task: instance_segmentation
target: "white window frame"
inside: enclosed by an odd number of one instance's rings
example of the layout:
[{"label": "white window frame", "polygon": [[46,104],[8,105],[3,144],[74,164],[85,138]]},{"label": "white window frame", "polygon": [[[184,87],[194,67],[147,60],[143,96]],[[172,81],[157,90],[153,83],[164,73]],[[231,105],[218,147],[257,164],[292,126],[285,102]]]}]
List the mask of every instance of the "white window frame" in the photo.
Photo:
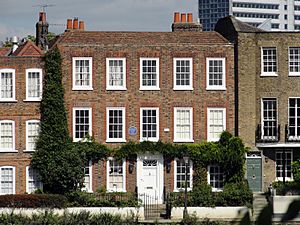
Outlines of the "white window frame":
[{"label": "white window frame", "polygon": [[[29,191],[29,170],[31,167],[30,166],[26,166],[26,192],[29,193],[29,194],[34,192],[35,190],[32,192]],[[40,185],[37,189],[43,189],[43,185],[41,181],[37,181],[41,184]]]},{"label": "white window frame", "polygon": [[[276,181],[283,181],[283,177],[277,177],[277,152],[281,152],[283,155],[283,150],[278,150],[276,151],[275,152],[275,173]],[[291,166],[293,162],[293,150],[287,149],[286,148],[285,153],[290,152],[291,154]],[[285,181],[293,181],[293,173],[291,168],[291,177],[285,177]],[[287,170],[285,167],[286,171],[284,171],[284,174]]]},{"label": "white window frame", "polygon": [[[159,108],[157,107],[142,107],[144,108],[140,108],[140,141],[150,141],[157,142],[159,139]],[[143,121],[143,110],[156,110],[156,122],[157,120],[156,125],[157,125],[156,127],[156,131],[157,137],[155,138],[152,137],[148,138],[147,137],[145,138],[142,136],[143,132],[143,124],[142,119]]]},{"label": "white window frame", "polygon": [[[193,135],[193,108],[191,107],[174,107],[174,138],[173,142],[194,142]],[[178,115],[177,110],[189,110],[190,112],[190,120],[189,124],[190,128],[190,139],[184,139],[176,137],[177,135],[177,119]]]},{"label": "white window frame", "polygon": [[[226,62],[224,56],[223,58],[219,57],[221,58],[206,58],[206,90],[226,90]],[[222,63],[222,72],[223,70],[222,77],[222,85],[210,85],[209,82],[209,62],[211,61],[221,61]]]},{"label": "white window frame", "polygon": [[0,75],[1,77],[1,73],[12,73],[12,80],[13,84],[12,91],[12,98],[2,98],[1,96],[1,92],[2,80],[0,76],[0,101],[7,102],[15,102],[16,100],[16,88],[15,75],[16,77],[15,69],[0,69]]},{"label": "white window frame", "polygon": [[210,122],[211,112],[209,111],[214,110],[222,110],[223,112],[223,117],[224,125],[223,123],[224,128],[223,131],[227,130],[226,129],[226,108],[209,107],[208,109],[207,107],[207,141],[219,141],[219,138],[214,138],[210,136],[210,124],[211,126]]},{"label": "white window frame", "polygon": [[35,149],[30,149],[29,146],[29,142],[28,144],[29,138],[28,136],[29,132],[29,123],[39,123],[39,127],[40,125],[40,120],[30,120],[26,121],[26,150],[24,151],[35,151]]},{"label": "white window frame", "polygon": [[[193,90],[193,58],[188,58],[189,57],[185,58],[173,58],[173,90]],[[176,85],[176,62],[182,60],[189,61],[190,63],[190,75],[190,84],[188,85]]]},{"label": "white window frame", "polygon": [[[106,110],[106,142],[126,142],[125,132],[126,122],[125,122],[126,120],[125,107],[107,107]],[[121,110],[122,112],[122,138],[109,138],[109,111],[111,110]]]},{"label": "white window frame", "polygon": [[[159,76],[159,58],[153,58],[141,57],[140,60],[140,90],[160,90],[159,83],[160,81]],[[156,61],[156,85],[154,86],[144,86],[143,83],[143,61],[149,61],[147,60]]]},{"label": "white window frame", "polygon": [[[294,127],[295,131],[295,136],[287,136],[288,140],[300,140],[300,134],[298,134],[297,129],[298,126],[300,126],[297,122],[297,116],[298,116],[297,112],[297,108],[300,108],[300,106],[298,106],[295,102],[295,129]],[[298,99],[300,99],[300,97],[289,97],[288,102],[288,129],[292,129],[290,127],[290,101],[291,99],[295,99],[295,101],[297,102]]]},{"label": "white window frame", "polygon": [[[291,72],[291,66],[292,68],[291,64],[292,60],[291,62],[291,50],[294,49],[298,49],[299,53],[300,56],[300,48],[300,47],[289,47],[288,49],[289,63],[288,68],[289,66],[289,76],[300,76],[300,57],[299,57],[298,61],[297,61],[299,65],[298,64],[299,70],[298,72]],[[294,60],[293,62],[295,62]]]},{"label": "white window frame", "polygon": [[[277,47],[261,47],[261,76],[278,76],[278,60],[277,51]],[[276,69],[275,73],[274,71],[270,72],[264,72],[264,67],[263,52],[264,49],[275,49],[276,53]]]},{"label": "white window frame", "polygon": [[[177,188],[177,160],[181,160],[177,158],[175,158],[174,161],[174,192],[177,192],[184,191],[184,188]],[[190,176],[190,187],[187,188],[188,191],[191,191],[193,188],[193,163],[190,159],[189,161],[190,171],[189,170]]]},{"label": "white window frame", "polygon": [[87,139],[85,138],[75,138],[75,134],[76,134],[75,130],[76,120],[76,110],[88,110],[89,112],[89,131],[88,133],[91,137],[92,135],[92,108],[88,107],[74,107],[73,110],[73,142],[85,141]]},{"label": "white window frame", "polygon": [[[276,139],[278,135],[270,136],[265,136],[264,131],[264,124],[265,120],[264,115],[264,101],[266,101],[275,100],[276,102],[276,122],[275,129],[277,130],[278,124],[278,103],[277,98],[273,98],[271,97],[269,98],[262,98],[261,101],[261,138],[264,140],[274,140]],[[278,134],[279,131],[277,131],[277,133]]]},{"label": "white window frame", "polygon": [[8,193],[3,193],[1,192],[2,186],[1,187],[2,183],[2,179],[1,181],[2,175],[2,169],[8,168],[13,170],[13,193],[11,194],[16,194],[16,181],[15,166],[1,166],[0,169],[0,195],[5,195]]},{"label": "white window frame", "polygon": [[112,160],[116,160],[114,159],[110,157],[109,157],[107,161],[107,181],[106,186],[107,192],[126,192],[126,161],[125,159],[119,160],[123,162],[122,166],[122,170],[123,186],[121,189],[111,189],[110,190],[109,185],[110,180],[109,182],[110,175],[109,173],[110,171],[110,162],[108,161]]},{"label": "white window frame", "polygon": [[[93,192],[93,187],[92,189],[93,181],[92,183],[93,179],[93,175],[92,177],[93,173],[92,170],[93,166],[92,165],[92,161],[90,161],[88,162],[89,172],[89,180],[90,188],[83,187],[81,190],[84,191],[91,193]],[[84,169],[84,180],[85,178],[85,168],[88,166],[85,166]],[[86,182],[83,182],[83,186],[84,184]]]},{"label": "white window frame", "polygon": [[15,148],[15,121],[11,120],[0,120],[0,142],[1,140],[1,135],[2,137],[1,130],[2,123],[12,123],[12,132],[13,138],[12,136],[13,141],[11,150],[10,148],[1,148],[0,146],[0,152],[17,152],[17,150]]},{"label": "white window frame", "polygon": [[207,170],[207,181],[209,186],[210,184],[211,177],[210,174],[210,168],[213,167],[219,167],[223,169],[223,188],[216,188],[212,186],[210,187],[212,187],[212,191],[215,192],[219,192],[223,191],[225,184],[225,179],[224,168],[223,168],[220,166],[216,164],[210,164],[212,165],[208,165]]},{"label": "white window frame", "polygon": [[[72,72],[73,86],[72,90],[93,90],[92,84],[93,80],[93,61],[92,57],[73,57],[72,60]],[[79,60],[88,60],[89,62],[89,75],[90,73],[89,80],[89,85],[76,85],[76,61]]]},{"label": "white window frame", "polygon": [[[121,58],[117,58],[111,57],[113,58],[106,58],[106,90],[127,90],[126,85],[126,76],[127,78],[126,72],[127,74],[126,67],[126,59],[125,57]],[[109,83],[110,79],[109,74],[109,62],[112,60],[121,60],[123,64],[123,85],[115,86],[117,85],[110,85]]]},{"label": "white window frame", "polygon": [[[26,69],[26,97],[25,101],[41,101],[42,97],[42,90],[43,78],[42,69],[34,68],[30,68],[32,69]],[[40,86],[39,90],[40,96],[38,97],[29,97],[29,73],[31,73],[34,72],[39,73],[39,88]]]}]

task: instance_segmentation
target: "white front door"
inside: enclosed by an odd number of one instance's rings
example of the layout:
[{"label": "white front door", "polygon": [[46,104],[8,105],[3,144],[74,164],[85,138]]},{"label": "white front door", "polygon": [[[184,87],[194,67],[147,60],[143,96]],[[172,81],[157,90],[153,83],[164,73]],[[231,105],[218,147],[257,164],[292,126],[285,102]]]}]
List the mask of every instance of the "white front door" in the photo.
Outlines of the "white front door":
[{"label": "white front door", "polygon": [[138,193],[141,200],[144,201],[145,197],[150,198],[159,204],[161,204],[163,200],[163,156],[161,155],[140,155],[137,159],[137,179]]}]

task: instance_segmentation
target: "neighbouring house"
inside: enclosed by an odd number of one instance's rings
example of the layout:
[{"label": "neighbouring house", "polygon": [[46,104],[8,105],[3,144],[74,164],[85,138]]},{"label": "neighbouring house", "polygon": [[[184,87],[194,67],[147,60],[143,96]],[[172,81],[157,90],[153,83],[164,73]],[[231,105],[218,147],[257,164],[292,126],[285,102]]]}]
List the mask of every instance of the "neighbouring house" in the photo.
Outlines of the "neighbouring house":
[{"label": "neighbouring house", "polygon": [[299,158],[300,136],[300,87],[298,81],[300,74],[300,34],[297,32],[266,32],[246,24],[238,20],[233,15],[219,20],[216,26],[215,30],[232,42],[235,46],[235,74],[237,86],[238,110],[237,133],[251,149],[247,157],[247,177],[249,184],[253,191],[265,191],[273,181],[288,181],[293,180],[291,164],[295,159]]}]

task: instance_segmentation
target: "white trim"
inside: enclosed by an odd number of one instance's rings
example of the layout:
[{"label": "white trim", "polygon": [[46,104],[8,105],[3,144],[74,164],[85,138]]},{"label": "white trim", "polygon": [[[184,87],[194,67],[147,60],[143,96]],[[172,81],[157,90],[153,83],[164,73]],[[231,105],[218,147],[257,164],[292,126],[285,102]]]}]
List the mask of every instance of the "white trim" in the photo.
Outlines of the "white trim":
[{"label": "white trim", "polygon": [[[159,108],[157,107],[141,107],[140,110],[140,139],[141,143],[143,141],[150,141],[157,142],[159,139]],[[157,137],[155,138],[149,137],[151,138],[145,137],[147,138],[143,138],[142,133],[143,133],[142,124],[143,126],[142,114],[143,110],[156,110],[156,133]]]},{"label": "white trim", "polygon": [[227,130],[226,129],[226,108],[214,107],[208,107],[207,110],[207,141],[219,141],[219,138],[214,138],[210,136],[210,124],[211,126],[210,122],[211,112],[209,111],[214,110],[222,110],[223,112],[223,127],[224,127],[223,131]]},{"label": "white trim", "polygon": [[33,123],[38,123],[40,127],[40,120],[27,120],[26,123],[26,150],[24,150],[28,152],[32,151],[32,152],[36,150],[32,149],[29,149],[28,142],[28,125],[30,122]]},{"label": "white trim", "polygon": [[73,120],[73,142],[85,141],[84,140],[86,139],[84,138],[75,138],[75,126],[76,122],[75,119],[76,121],[75,114],[76,110],[88,110],[89,112],[89,135],[92,136],[92,108],[88,107],[74,107],[73,110],[73,116],[72,114]]},{"label": "white trim", "polygon": [[1,83],[2,81],[1,77],[1,73],[12,73],[12,80],[13,84],[11,85],[13,85],[12,90],[12,98],[1,98],[1,94],[0,97],[0,101],[3,102],[16,102],[16,84],[15,79],[16,75],[15,73],[15,69],[0,69],[0,92],[1,90],[1,85],[2,87]]},{"label": "white trim", "polygon": [[[261,50],[261,75],[259,75],[263,77],[264,76],[268,77],[269,76],[276,76],[274,77],[278,76],[278,60],[277,51],[277,47],[263,47],[262,45]],[[276,72],[264,72],[264,66],[263,62],[264,64],[263,57],[263,49],[269,49],[267,48],[271,49],[271,48],[275,49],[276,53],[276,70],[277,68]]]},{"label": "white trim", "polygon": [[[92,162],[91,160],[88,162],[89,166],[88,164],[89,170],[89,184],[90,188],[88,189],[85,187],[84,186],[81,190],[91,193],[93,192],[93,185],[92,187],[93,182],[92,184],[93,179],[92,174],[93,176],[92,169],[92,165],[93,167]],[[84,174],[84,180],[85,178],[85,172]],[[85,166],[84,171],[85,169],[85,168],[88,166]],[[84,182],[83,183],[84,185]]]},{"label": "white trim", "polygon": [[[290,55],[290,51],[292,48],[296,49],[294,48],[298,48],[298,49],[300,53],[300,47],[288,47],[288,66],[289,76],[293,77],[294,76],[300,76],[300,71],[298,72],[290,72],[290,59],[291,53]],[[300,67],[300,57],[298,60],[298,61]]]},{"label": "white trim", "polygon": [[[26,192],[30,194],[31,193],[33,192],[29,192],[29,168],[32,168],[30,166],[26,166]],[[41,181],[39,181],[40,183],[40,187],[37,189],[43,189],[43,185]]]},{"label": "white trim", "polygon": [[[211,58],[210,57],[206,58],[206,90],[226,90],[226,62],[224,57],[215,58]],[[221,61],[222,63],[222,72],[223,70],[222,77],[222,85],[210,85],[209,82],[209,62],[211,61]]]},{"label": "white trim", "polygon": [[[193,90],[193,58],[175,58],[177,57],[173,58],[173,90]],[[190,63],[190,77],[189,75],[190,80],[190,84],[188,85],[176,85],[176,62],[182,60],[189,61]]]},{"label": "white trim", "polygon": [[[141,57],[140,60],[140,90],[160,90],[159,84],[160,80],[159,77],[160,79],[159,72],[159,58],[153,58]],[[150,60],[155,60],[156,62],[156,85],[154,86],[143,86],[143,63],[144,59],[145,61]]]},{"label": "white trim", "polygon": [[15,175],[16,177],[15,170],[15,166],[1,166],[0,169],[0,195],[5,195],[8,193],[2,193],[1,190],[2,189],[1,186],[2,170],[3,169],[7,168],[12,169],[13,175],[13,193],[11,194],[16,194],[15,190],[16,188],[16,180]]},{"label": "white trim", "polygon": [[[259,138],[263,139],[264,137],[264,110],[263,105],[264,101],[262,100],[270,100],[272,99],[276,101],[276,130],[278,126],[278,99],[275,97],[264,97],[262,98],[261,99],[261,137]],[[278,132],[280,132],[279,130]]]},{"label": "white trim", "polygon": [[[223,168],[217,164],[209,164],[207,167],[207,181],[209,186],[210,184],[210,167],[215,166],[213,167],[218,167],[222,168],[223,172],[223,179],[224,177],[224,168]],[[223,188],[217,188],[210,186],[212,187],[212,191],[215,192],[219,192],[223,191],[224,187]],[[224,178],[223,183],[224,184],[223,186],[225,185],[225,180]]]},{"label": "white trim", "polygon": [[[117,58],[111,57],[113,58],[106,58],[106,90],[127,90],[126,85],[126,72],[127,74],[126,67],[126,59],[125,57],[121,58]],[[109,61],[111,60],[121,60],[123,65],[123,85],[121,85],[123,86],[109,85]]]},{"label": "white trim", "polygon": [[[42,69],[34,68],[29,68],[31,69],[26,69],[26,99],[23,101],[41,101],[42,97],[42,88],[43,90],[42,86],[43,82],[42,82],[43,80]],[[39,89],[40,96],[38,97],[29,97],[28,94],[29,89],[28,86],[29,82],[28,80],[28,76],[30,72],[34,72],[39,73],[39,79],[40,91]]]},{"label": "white trim", "polygon": [[[277,156],[276,158],[277,152],[281,152],[283,155],[284,150],[281,150],[279,149],[275,151],[275,181],[283,181],[283,177],[277,177],[277,168],[276,170],[277,164]],[[291,149],[285,149],[285,153],[290,152],[291,152],[291,166],[293,162],[293,150]],[[295,180],[293,178],[293,173],[291,168],[291,177],[285,177],[285,181],[291,181]],[[285,173],[285,171],[282,172]]]},{"label": "white trim", "polygon": [[[177,192],[184,191],[184,188],[179,188],[175,187],[177,186],[177,160],[181,160],[176,158],[174,160],[174,190],[172,191]],[[193,188],[193,163],[190,159],[189,161],[190,167],[190,187],[187,188],[188,191],[191,191]]]},{"label": "white trim", "polygon": [[[191,107],[174,107],[174,138],[173,142],[194,142],[193,135],[193,108]],[[190,139],[181,139],[176,137],[177,131],[177,110],[189,110],[190,114],[190,119],[189,123],[190,129]]]},{"label": "white trim", "polygon": [[[107,107],[106,110],[106,142],[126,142],[125,130],[126,124],[126,116],[125,107]],[[109,138],[109,111],[111,110],[121,110],[122,112],[122,138]]]},{"label": "white trim", "polygon": [[1,148],[0,146],[0,152],[17,152],[15,148],[15,121],[11,120],[0,120],[0,142],[1,140],[1,135],[2,137],[1,130],[2,123],[11,123],[12,125],[12,147],[11,149],[5,148]]},{"label": "white trim", "polygon": [[[297,99],[300,99],[300,97],[289,97],[288,100],[288,127],[290,130],[290,122],[289,124],[290,116],[290,101],[291,99],[295,99],[295,136],[288,136],[287,138],[290,140],[298,140],[300,136],[300,134],[297,133],[298,122],[297,121],[297,117],[300,116],[300,115],[297,114],[297,109],[298,108],[300,108],[297,104]],[[297,106],[297,107],[296,109],[296,104]]]},{"label": "white trim", "polygon": [[[73,57],[72,60],[72,80],[73,87],[72,85],[72,90],[93,90],[92,84],[93,80],[93,61],[92,57]],[[84,85],[86,86],[80,85],[76,85],[76,75],[75,70],[76,72],[75,66],[76,68],[76,63],[74,63],[78,60],[88,60],[89,62],[89,85]]]},{"label": "white trim", "polygon": [[[106,160],[107,164],[107,167],[106,165],[107,171],[106,188],[107,192],[126,192],[126,160],[124,159],[122,159],[122,171],[123,185],[122,189],[118,189],[114,190],[109,188],[109,177],[110,177],[109,175],[110,165],[109,161],[112,160],[116,160],[114,159],[110,157],[109,157],[107,161]],[[119,161],[118,159],[117,161]]]}]

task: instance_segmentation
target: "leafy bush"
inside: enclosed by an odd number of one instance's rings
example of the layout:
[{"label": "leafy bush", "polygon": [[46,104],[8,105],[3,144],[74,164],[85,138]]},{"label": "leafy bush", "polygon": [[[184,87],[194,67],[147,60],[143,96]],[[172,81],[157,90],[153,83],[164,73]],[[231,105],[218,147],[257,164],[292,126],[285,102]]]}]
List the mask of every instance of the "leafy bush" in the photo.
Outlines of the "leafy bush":
[{"label": "leafy bush", "polygon": [[114,215],[106,213],[93,215],[93,214],[84,211],[77,214],[71,213],[65,213],[60,216],[56,214],[51,211],[46,211],[45,213],[33,214],[30,218],[29,216],[11,213],[12,214],[4,214],[0,215],[0,224],[3,225],[62,225],[60,224],[69,225],[80,225],[78,224],[85,225],[121,225],[119,224],[128,225],[132,225],[137,223],[136,219],[133,214],[127,218],[123,219],[118,215]]},{"label": "leafy bush", "polygon": [[253,194],[249,187],[247,181],[242,181],[244,182],[234,183],[229,183],[225,184],[223,191],[221,192],[217,195],[216,204],[219,206],[235,206],[252,205],[253,198]]},{"label": "leafy bush", "polygon": [[273,182],[272,186],[275,190],[276,188],[276,195],[296,195],[300,193],[300,183],[294,181],[292,182],[286,182],[284,185],[282,181],[276,181],[278,182]]},{"label": "leafy bush", "polygon": [[292,169],[294,181],[299,184],[300,184],[300,159],[295,160],[297,161],[292,162]]},{"label": "leafy bush", "polygon": [[0,207],[22,208],[65,208],[67,204],[67,198],[61,195],[43,194],[19,194],[17,195],[0,195]]},{"label": "leafy bush", "polygon": [[69,201],[69,205],[71,206],[78,207],[111,207],[137,207],[139,206],[139,202],[136,197],[134,193],[90,193],[78,191],[71,193],[67,195]]}]

